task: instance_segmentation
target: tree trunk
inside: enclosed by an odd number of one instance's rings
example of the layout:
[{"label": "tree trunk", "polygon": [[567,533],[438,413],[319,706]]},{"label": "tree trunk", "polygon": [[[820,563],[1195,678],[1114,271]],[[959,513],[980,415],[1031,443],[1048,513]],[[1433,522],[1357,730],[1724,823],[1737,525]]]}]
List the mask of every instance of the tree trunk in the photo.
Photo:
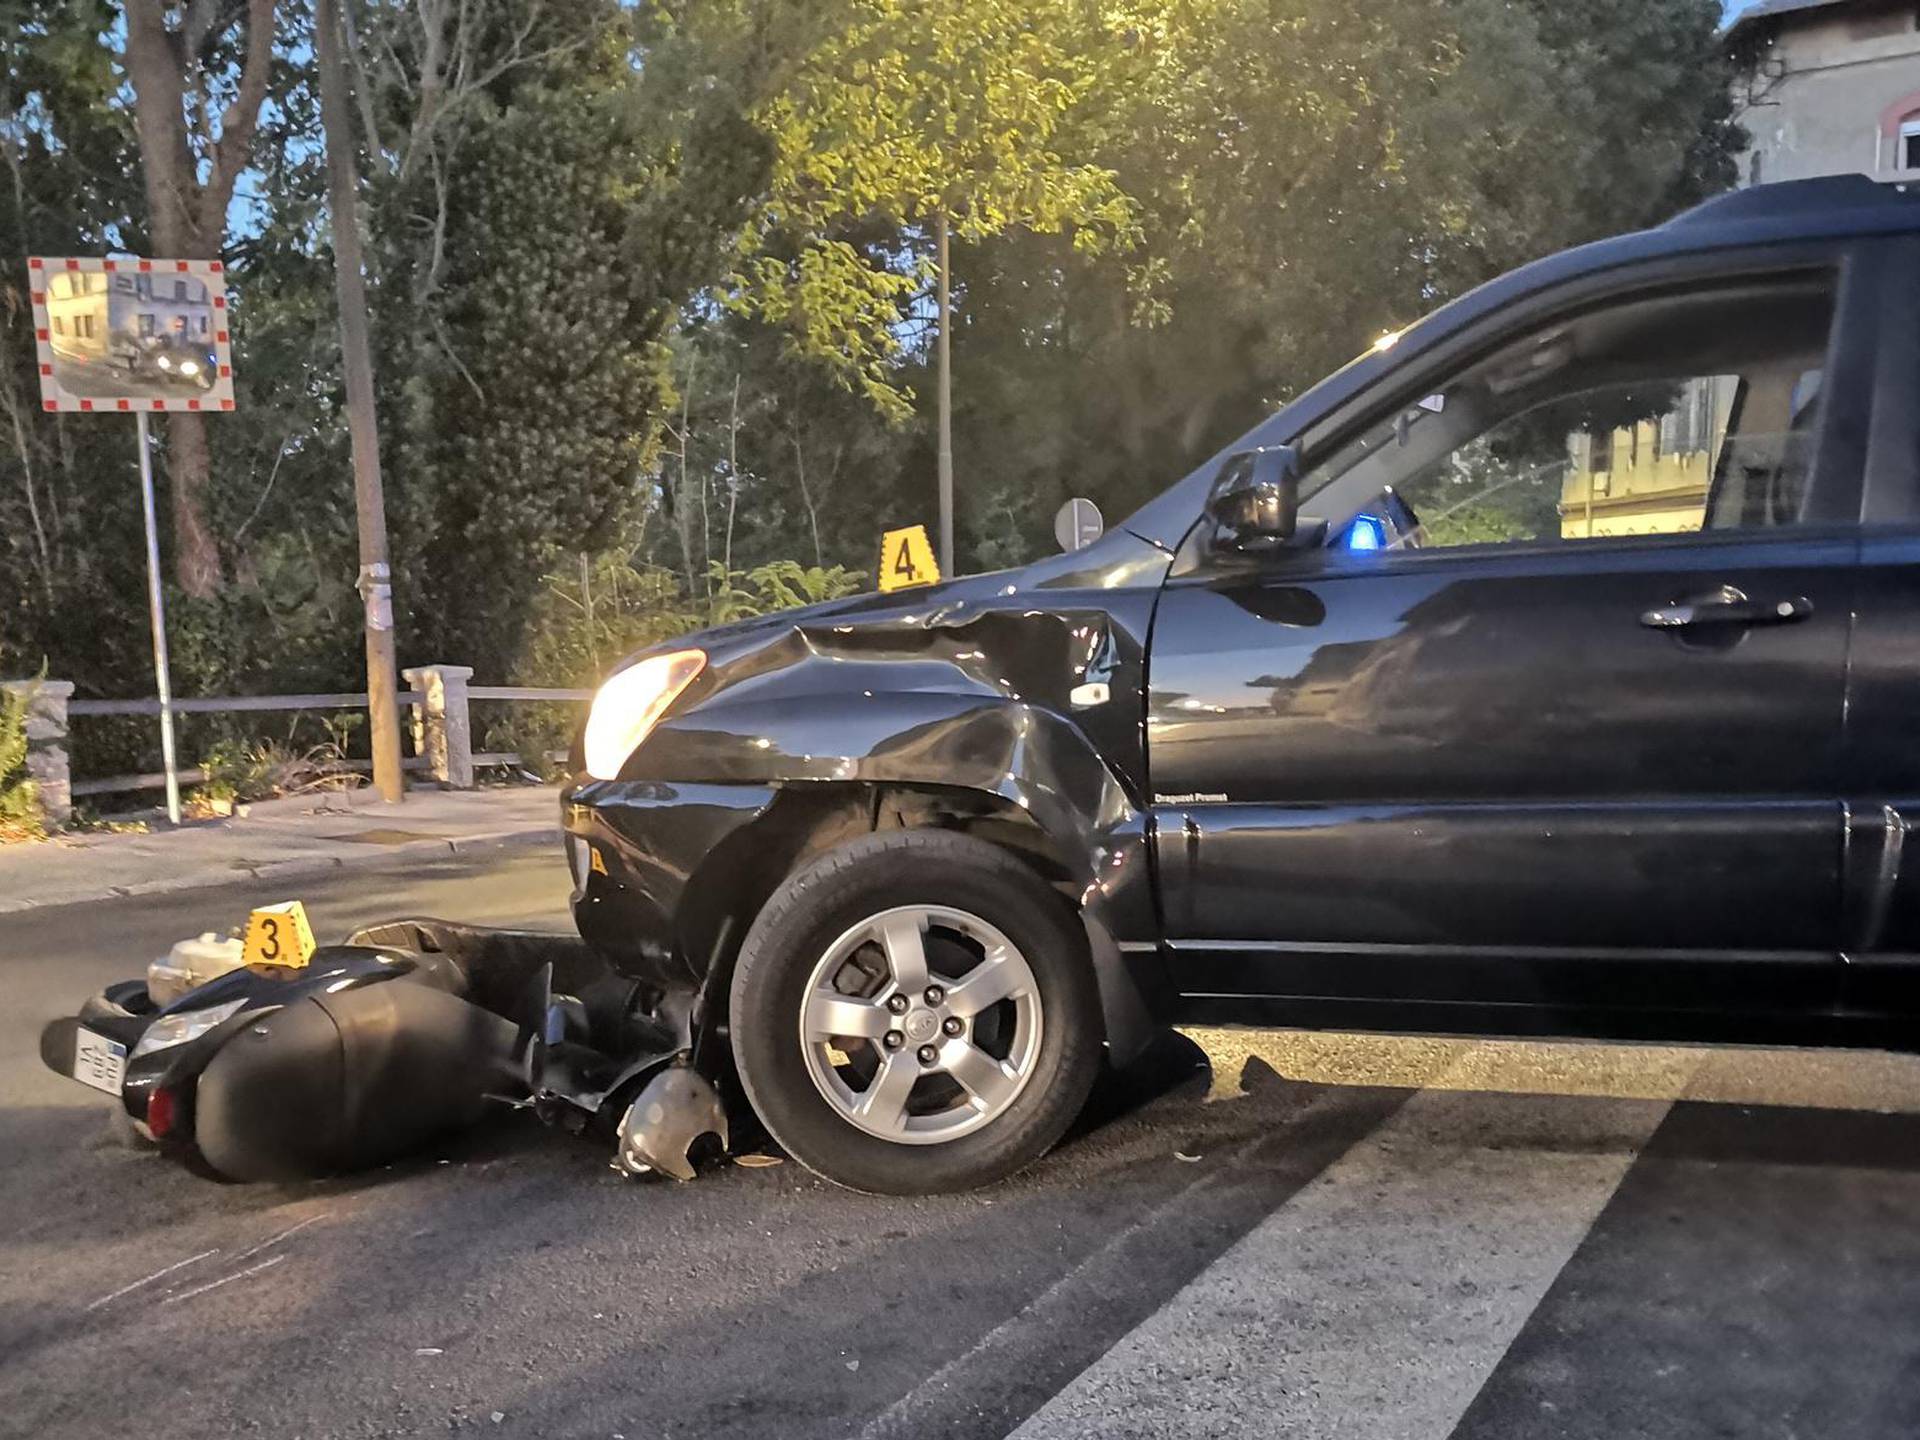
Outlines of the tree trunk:
[{"label": "tree trunk", "polygon": [[168,414],[167,470],[174,528],[176,577],[185,594],[202,599],[213,597],[221,588],[224,578],[220,552],[209,521],[210,453],[204,417],[195,413]]},{"label": "tree trunk", "polygon": [[[167,0],[127,0],[124,59],[134,92],[134,113],[155,254],[168,259],[218,259],[235,182],[248,161],[270,68],[275,0],[247,0],[246,43],[236,92],[224,109],[221,135],[204,157],[206,179],[189,141],[185,108],[190,91],[204,111],[216,105],[212,82],[200,66],[214,39],[208,25],[234,23],[197,18],[214,14],[200,6],[190,7],[181,34],[169,32]],[[222,562],[208,517],[210,459],[204,417],[178,412],[168,416],[167,470],[174,522],[177,577],[185,593],[200,599],[216,595],[222,583]]]},{"label": "tree trunk", "polygon": [[679,479],[673,498],[675,524],[682,556],[689,602],[699,594],[694,561],[692,504],[689,494],[688,467],[688,453],[690,437],[690,408],[695,372],[690,365],[683,401],[682,422],[679,433],[678,463]]},{"label": "tree trunk", "polygon": [[741,377],[737,371],[733,391],[729,425],[728,464],[728,504],[723,554],[723,571],[730,587],[732,575],[732,549],[737,500],[737,459],[738,405]]},{"label": "tree trunk", "polygon": [[790,433],[790,440],[794,450],[797,476],[802,499],[808,515],[816,568],[825,568],[820,540],[817,510],[811,495],[807,479],[803,446],[798,436]]}]

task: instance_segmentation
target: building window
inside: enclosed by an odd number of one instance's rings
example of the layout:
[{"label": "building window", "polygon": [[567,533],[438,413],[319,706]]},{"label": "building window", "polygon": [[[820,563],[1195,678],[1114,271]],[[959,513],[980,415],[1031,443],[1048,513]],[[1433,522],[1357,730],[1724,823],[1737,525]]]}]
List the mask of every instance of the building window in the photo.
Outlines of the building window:
[{"label": "building window", "polygon": [[1903,171],[1920,171],[1920,115],[1906,120],[1901,124],[1897,141],[1897,165]]},{"label": "building window", "polygon": [[1593,433],[1589,443],[1589,469],[1596,474],[1610,474],[1613,463],[1613,432],[1608,429]]}]

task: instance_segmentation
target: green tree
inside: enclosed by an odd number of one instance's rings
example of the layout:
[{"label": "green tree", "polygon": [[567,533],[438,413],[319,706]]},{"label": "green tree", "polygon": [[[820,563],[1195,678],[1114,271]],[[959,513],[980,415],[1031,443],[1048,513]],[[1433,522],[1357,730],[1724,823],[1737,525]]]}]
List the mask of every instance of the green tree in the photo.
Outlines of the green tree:
[{"label": "green tree", "polygon": [[[902,316],[934,285],[941,560],[952,568],[950,236],[974,242],[1015,229],[1068,234],[1076,248],[1093,251],[1134,237],[1133,208],[1109,170],[1087,158],[1086,111],[1100,98],[1118,47],[1096,11],[1075,0],[852,0],[841,23],[809,53],[785,88],[761,112],[776,149],[770,194],[742,275],[745,299],[770,321],[791,323],[806,346],[860,386],[891,418],[905,418],[911,398],[897,384]],[[849,225],[876,220],[893,230],[879,246],[858,247],[845,236]]]},{"label": "green tree", "polygon": [[[901,354],[900,317],[926,289],[931,228],[944,217],[958,238],[972,242],[1013,229],[1071,233],[1075,245],[1091,249],[1132,233],[1132,208],[1109,170],[1072,151],[1084,107],[1099,91],[1106,37],[1071,0],[928,0],[852,0],[839,23],[805,58],[760,115],[776,149],[770,189],[741,274],[756,310],[774,322],[791,322],[809,350],[854,378],[883,411],[902,417],[907,403],[891,364]],[[878,218],[891,232],[864,248],[844,238],[849,227]]]},{"label": "green tree", "polygon": [[1729,122],[1712,0],[1616,0],[1600,15],[1539,0],[1414,0],[1382,10],[1319,0],[1187,0],[1142,34],[1143,61],[1104,129],[1100,159],[1139,206],[1142,260],[1079,254],[1053,237],[1015,234],[983,242],[960,261],[969,279],[959,364],[979,381],[963,395],[956,423],[972,474],[964,488],[977,558],[1006,564],[1048,548],[1052,510],[1070,493],[1088,494],[1117,518],[1372,340],[1511,266],[1568,245],[1654,222],[1730,183],[1741,135]]},{"label": "green tree", "polygon": [[[766,150],[729,101],[707,106],[654,93],[665,80],[633,62],[642,38],[617,0],[521,1],[486,8],[382,2],[360,11],[361,34],[381,37],[370,52],[393,57],[367,77],[374,167],[369,201],[378,279],[374,302],[403,647],[414,657],[455,656],[491,675],[510,671],[521,650],[531,593],[559,557],[615,534],[651,503],[662,422],[672,400],[665,341],[681,301],[712,282],[766,170]],[[684,79],[692,63],[673,34],[655,38],[663,73]]]},{"label": "green tree", "polygon": [[[240,174],[247,166],[272,70],[276,0],[245,0],[245,5],[202,3],[179,5],[160,0],[124,0],[124,24],[108,31],[121,37],[121,57],[131,88],[153,250],[170,258],[219,259],[228,229],[230,208]],[[208,512],[210,457],[205,417],[181,412],[167,417],[168,463],[179,583],[190,596],[211,598],[223,583],[220,549]]]},{"label": "green tree", "polygon": [[25,726],[26,716],[31,698],[25,691],[0,691],[0,844],[12,839],[37,838],[42,832],[36,784],[26,774],[28,747]]},{"label": "green tree", "polygon": [[60,674],[114,674],[139,652],[144,599],[139,510],[129,427],[92,418],[42,413],[25,256],[93,253],[140,244],[145,231],[131,118],[113,102],[117,83],[111,55],[97,39],[113,22],[114,7],[105,0],[7,0],[0,41],[0,251],[0,454],[0,613],[15,662],[36,670],[44,659]]},{"label": "green tree", "polygon": [[[638,7],[616,0],[348,0],[389,500],[406,660],[464,660],[489,678],[580,682],[628,642],[814,593],[782,566],[870,571],[879,529],[924,515],[940,451],[938,340],[954,348],[963,558],[972,565],[1017,563],[1051,548],[1050,515],[1069,493],[1092,496],[1113,520],[1369,341],[1509,266],[1568,244],[1653,221],[1729,182],[1740,135],[1730,118],[1712,0],[1416,0],[1372,9],[1329,0],[674,0]],[[229,583],[208,601],[170,596],[182,693],[351,688],[359,671],[353,535],[305,5],[285,0],[228,244],[240,406],[208,428],[214,464],[203,502]],[[129,437],[112,419],[41,414],[23,273],[0,273],[0,606],[12,666],[76,679],[88,695],[141,693],[147,682],[142,547]],[[151,249],[134,118],[111,0],[0,0],[11,23],[0,34],[0,254]],[[245,75],[246,3],[163,8],[176,30],[192,9],[223,23],[191,58],[222,97]],[[152,769],[149,725],[88,722],[79,747],[89,766]],[[937,231],[950,222],[955,324],[938,324]],[[223,738],[197,719],[189,750]],[[596,607],[591,623],[548,582]]]}]

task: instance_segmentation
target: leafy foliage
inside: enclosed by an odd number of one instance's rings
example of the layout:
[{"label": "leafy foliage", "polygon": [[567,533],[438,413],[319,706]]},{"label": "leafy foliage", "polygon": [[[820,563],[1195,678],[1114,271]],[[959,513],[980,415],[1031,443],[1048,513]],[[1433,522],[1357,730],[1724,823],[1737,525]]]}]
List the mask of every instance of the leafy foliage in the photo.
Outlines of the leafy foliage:
[{"label": "leafy foliage", "polygon": [[227,740],[217,744],[200,762],[207,778],[188,797],[192,806],[211,808],[219,801],[228,805],[308,792],[317,789],[352,788],[364,778],[346,768],[340,744],[331,741],[299,749],[279,739],[251,742]]},{"label": "leafy foliage", "polygon": [[[777,561],[746,572],[728,571],[715,561],[703,599],[690,600],[673,571],[618,556],[581,557],[577,572],[548,574],[533,606],[527,660],[529,683],[560,688],[591,688],[619,658],[689,631],[839,598],[862,590],[866,576],[842,567],[804,567],[793,561]],[[483,727],[483,750],[518,752],[528,764],[567,744],[580,719],[572,707],[544,704],[512,708]]]},{"label": "leafy foliage", "polygon": [[[1090,253],[1135,237],[1132,203],[1109,170],[1087,158],[1086,113],[1119,49],[1092,8],[1066,0],[848,0],[835,24],[760,114],[776,148],[769,193],[740,275],[741,299],[774,324],[791,323],[810,352],[847,374],[892,418],[905,418],[911,403],[891,365],[900,352],[899,322],[929,278],[925,248],[929,221],[944,213],[960,239],[978,241],[1016,228],[1069,235],[1074,247]],[[848,223],[884,221],[877,242],[862,248],[845,234]]]},{"label": "leafy foliage", "polygon": [[10,840],[37,838],[43,833],[36,785],[26,774],[28,743],[25,726],[32,694],[24,690],[0,691],[0,843]]},{"label": "leafy foliage", "polygon": [[614,0],[522,1],[487,8],[491,23],[471,22],[469,69],[426,86],[419,70],[431,64],[415,5],[373,3],[364,23],[392,39],[412,68],[373,77],[381,133],[398,132],[399,157],[373,183],[371,216],[382,273],[378,309],[390,497],[407,641],[416,654],[456,656],[490,674],[508,671],[520,657],[527,606],[545,568],[563,553],[617,532],[644,508],[670,391],[664,339],[679,303],[718,272],[721,244],[743,218],[739,188],[760,173],[753,158],[708,162],[706,147],[727,131],[703,113],[674,113],[654,101],[646,73],[636,94],[627,11]]},{"label": "leafy foliage", "polygon": [[[1521,260],[1653,220],[1730,183],[1738,149],[1713,0],[1407,0],[1386,8],[1326,0],[600,0],[347,0],[402,661],[471,663],[487,681],[588,685],[626,650],[706,623],[835,593],[871,564],[880,529],[931,515],[935,464],[927,372],[931,227],[944,214],[955,236],[955,429],[962,566],[1017,564],[1051,548],[1050,515],[1069,494],[1089,495],[1114,521],[1365,343]],[[228,582],[212,597],[169,596],[178,688],[185,694],[360,688],[356,558],[307,5],[278,3],[271,78],[228,240],[239,407],[205,425],[212,455],[204,499]],[[13,658],[108,697],[148,690],[143,557],[130,435],[111,418],[41,414],[22,272],[0,270],[0,602]],[[9,0],[0,99],[0,254],[140,252],[154,243],[111,0]],[[88,771],[154,768],[151,725],[91,720],[75,745]],[[189,753],[259,742],[239,721],[190,716]]]},{"label": "leafy foliage", "polygon": [[842,567],[804,567],[793,561],[777,561],[745,572],[725,570],[715,561],[704,597],[687,598],[674,572],[619,556],[582,557],[577,572],[547,574],[532,610],[528,659],[529,683],[574,689],[595,684],[611,665],[630,653],[693,630],[858,593],[867,577]]},{"label": "leafy foliage", "polygon": [[1561,247],[1656,221],[1732,181],[1731,154],[1741,144],[1713,40],[1716,6],[1691,0],[1618,0],[1599,24],[1590,10],[1539,0],[1415,0],[1382,9],[1318,0],[1217,0],[1180,6],[1143,40],[1151,64],[1127,92],[1098,152],[1139,207],[1144,262],[1077,254],[1049,236],[1009,235],[984,243],[955,262],[969,283],[955,343],[962,536],[978,561],[1005,563],[1043,548],[1054,508],[1075,492],[1120,516],[1371,341],[1511,266]]}]

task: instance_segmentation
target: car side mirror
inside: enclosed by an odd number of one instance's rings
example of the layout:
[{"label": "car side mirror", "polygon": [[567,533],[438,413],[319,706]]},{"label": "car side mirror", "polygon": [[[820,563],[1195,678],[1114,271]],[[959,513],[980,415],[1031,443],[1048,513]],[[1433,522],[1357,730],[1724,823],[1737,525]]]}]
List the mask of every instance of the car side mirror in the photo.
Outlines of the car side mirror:
[{"label": "car side mirror", "polygon": [[1217,527],[1221,543],[1247,551],[1274,548],[1291,543],[1299,529],[1299,456],[1292,446],[1264,447],[1229,459],[1209,496],[1206,513]]}]

